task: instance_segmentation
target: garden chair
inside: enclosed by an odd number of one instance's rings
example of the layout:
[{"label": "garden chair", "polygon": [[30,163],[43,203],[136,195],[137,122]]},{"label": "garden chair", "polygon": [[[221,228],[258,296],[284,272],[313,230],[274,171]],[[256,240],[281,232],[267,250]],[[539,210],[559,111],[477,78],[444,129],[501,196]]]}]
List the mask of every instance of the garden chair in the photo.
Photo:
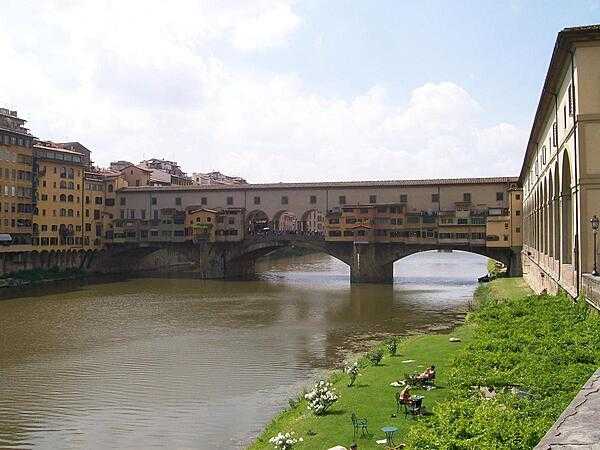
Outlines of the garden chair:
[{"label": "garden chair", "polygon": [[422,415],[424,408],[422,404],[423,398],[417,398],[409,403],[407,406],[405,403],[405,417],[409,414],[413,417]]},{"label": "garden chair", "polygon": [[358,418],[354,412],[351,414],[351,418],[353,426],[353,431],[354,439],[356,439],[356,435],[359,430],[363,438],[369,435],[368,428],[368,422],[366,418]]}]

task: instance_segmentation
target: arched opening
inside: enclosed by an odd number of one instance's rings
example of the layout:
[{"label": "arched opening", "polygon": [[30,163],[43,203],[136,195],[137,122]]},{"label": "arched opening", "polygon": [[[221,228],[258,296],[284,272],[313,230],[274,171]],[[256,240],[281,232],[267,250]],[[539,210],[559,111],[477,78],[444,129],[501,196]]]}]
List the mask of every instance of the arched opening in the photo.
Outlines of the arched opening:
[{"label": "arched opening", "polygon": [[558,163],[555,163],[554,172],[554,187],[553,191],[554,195],[553,199],[554,225],[554,237],[555,259],[560,260],[561,256],[560,255],[561,250],[560,245],[560,239],[561,235],[560,228],[560,181],[559,176]]},{"label": "arched opening", "polygon": [[246,215],[246,228],[249,235],[263,234],[271,230],[269,225],[269,221],[268,217],[266,213],[260,210],[255,210]]},{"label": "arched opening", "polygon": [[542,223],[542,241],[543,253],[548,256],[548,227],[547,222],[548,224],[547,217],[547,181],[545,177],[544,179],[542,189],[542,203],[541,207]]},{"label": "arched opening", "polygon": [[553,196],[554,198],[553,178],[552,171],[549,171],[548,182],[548,197],[547,201],[548,209],[548,235],[549,251],[548,253],[550,257],[554,257],[554,203]]},{"label": "arched opening", "polygon": [[299,221],[297,216],[293,213],[289,211],[285,210],[281,210],[274,215],[272,222],[272,226],[274,231],[282,233],[297,233]]},{"label": "arched opening", "polygon": [[562,175],[561,190],[561,208],[562,228],[561,232],[562,244],[562,259],[563,263],[568,264],[572,263],[573,246],[572,213],[571,173],[570,163],[568,153],[565,149],[563,153]]},{"label": "arched opening", "polygon": [[321,212],[316,209],[310,209],[303,214],[300,222],[299,229],[303,234],[316,235],[323,235],[325,227],[325,215]]}]

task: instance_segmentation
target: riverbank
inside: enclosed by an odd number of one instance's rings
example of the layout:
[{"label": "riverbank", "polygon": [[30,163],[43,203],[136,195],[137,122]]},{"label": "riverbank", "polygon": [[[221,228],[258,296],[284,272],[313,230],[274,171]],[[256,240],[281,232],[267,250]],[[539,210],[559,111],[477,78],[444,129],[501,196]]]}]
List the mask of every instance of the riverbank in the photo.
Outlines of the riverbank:
[{"label": "riverbank", "polygon": [[[316,417],[309,411],[304,400],[278,415],[250,447],[254,449],[272,448],[267,439],[279,432],[293,431],[305,440],[296,449],[324,449],[340,444],[348,447],[354,438],[350,416],[352,412],[367,419],[372,437],[356,439],[360,449],[383,449],[375,441],[383,438],[382,427],[390,424],[398,429],[395,441],[407,443],[407,448],[533,448],[600,363],[600,320],[597,315],[590,315],[584,305],[575,305],[565,296],[534,296],[521,279],[499,278],[478,288],[475,294],[476,310],[469,315],[467,322],[448,335],[428,335],[411,337],[399,343],[398,356],[385,355],[380,366],[363,367],[355,387],[347,388],[347,377],[338,371],[331,376],[331,380],[340,397],[325,416]],[[438,376],[435,390],[412,392],[424,395],[424,404],[430,414],[415,420],[401,415],[390,417],[396,410],[394,395],[397,390],[389,384],[409,373],[421,371],[429,364],[435,364]],[[486,398],[476,386],[488,388]],[[460,338],[460,342],[450,342],[449,336]]]}]

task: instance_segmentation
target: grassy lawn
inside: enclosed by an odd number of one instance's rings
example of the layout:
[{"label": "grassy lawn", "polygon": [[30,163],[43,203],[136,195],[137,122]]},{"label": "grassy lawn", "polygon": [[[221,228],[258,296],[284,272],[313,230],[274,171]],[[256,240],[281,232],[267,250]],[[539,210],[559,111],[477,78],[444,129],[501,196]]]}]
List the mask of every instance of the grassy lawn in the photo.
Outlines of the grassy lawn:
[{"label": "grassy lawn", "polygon": [[[436,382],[437,388],[429,391],[413,390],[413,394],[420,394],[425,396],[424,404],[428,411],[435,411],[434,406],[449,397],[451,393],[449,386],[452,366],[455,359],[465,347],[472,343],[475,326],[469,322],[448,335],[440,334],[413,336],[399,343],[397,356],[390,356],[387,350],[380,366],[369,366],[361,369],[361,374],[352,388],[347,387],[348,377],[340,372],[334,373],[330,380],[341,397],[324,416],[316,417],[308,410],[306,401],[302,400],[294,407],[278,415],[253,444],[250,449],[271,449],[268,439],[281,431],[286,432],[294,431],[296,435],[304,438],[304,442],[296,445],[294,449],[326,449],[335,445],[342,445],[349,447],[353,440],[353,429],[350,418],[351,412],[356,412],[357,416],[367,418],[372,436],[365,438],[356,437],[360,449],[381,449],[385,447],[374,442],[385,437],[380,428],[390,425],[397,427],[395,442],[404,442],[410,428],[419,422],[428,421],[428,417],[413,419],[405,416],[402,410],[397,417],[391,417],[396,411],[394,394],[400,389],[389,386],[392,381],[404,378],[405,373],[421,372],[430,364],[436,364],[437,378]],[[529,291],[522,279],[500,278],[480,288],[476,297],[489,297],[502,298],[529,295]],[[448,342],[450,336],[459,337],[462,342],[456,343]],[[409,364],[402,361],[415,360]]]}]

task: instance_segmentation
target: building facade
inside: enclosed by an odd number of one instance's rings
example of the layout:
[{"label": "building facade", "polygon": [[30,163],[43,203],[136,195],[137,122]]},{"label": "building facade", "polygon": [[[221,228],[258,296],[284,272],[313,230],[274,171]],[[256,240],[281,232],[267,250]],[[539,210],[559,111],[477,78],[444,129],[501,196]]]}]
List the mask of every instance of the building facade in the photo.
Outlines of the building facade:
[{"label": "building facade", "polygon": [[547,290],[551,292],[563,289],[573,296],[578,296],[583,292],[582,284],[593,267],[593,234],[589,221],[594,214],[600,214],[600,94],[598,75],[600,71],[600,26],[563,29],[558,35],[531,131],[520,176],[524,198],[524,222],[523,265],[525,279],[537,291]]},{"label": "building facade", "polygon": [[33,137],[25,126],[26,121],[18,116],[17,112],[0,107],[0,245],[27,246],[31,244],[33,233],[33,215],[35,200],[33,189],[34,180],[32,151]]}]

